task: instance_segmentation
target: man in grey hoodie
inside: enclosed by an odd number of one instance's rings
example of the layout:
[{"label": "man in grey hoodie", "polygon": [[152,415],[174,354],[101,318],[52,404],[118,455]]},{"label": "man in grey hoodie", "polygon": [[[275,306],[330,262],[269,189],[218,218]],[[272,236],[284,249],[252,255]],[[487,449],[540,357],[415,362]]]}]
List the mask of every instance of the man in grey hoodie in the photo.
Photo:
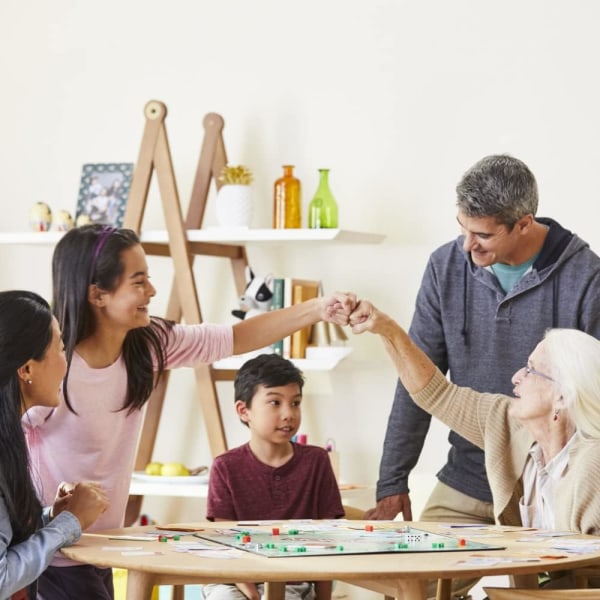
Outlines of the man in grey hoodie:
[{"label": "man in grey hoodie", "polygon": [[[437,249],[430,257],[417,298],[415,311],[409,333],[412,338],[453,382],[484,392],[512,394],[511,375],[523,366],[548,327],[578,328],[600,339],[600,259],[585,242],[552,219],[537,217],[538,193],[534,176],[522,161],[506,154],[484,157],[466,172],[457,187],[457,219],[463,235]],[[377,487],[377,506],[366,513],[368,519],[392,519],[401,512],[405,520],[413,520],[407,480],[420,455],[430,423],[430,415],[415,405],[399,381],[387,428]],[[492,498],[485,470],[483,452],[455,433],[449,432],[450,448],[447,461],[437,475],[438,481],[421,516],[422,520],[450,522],[493,522]]]}]

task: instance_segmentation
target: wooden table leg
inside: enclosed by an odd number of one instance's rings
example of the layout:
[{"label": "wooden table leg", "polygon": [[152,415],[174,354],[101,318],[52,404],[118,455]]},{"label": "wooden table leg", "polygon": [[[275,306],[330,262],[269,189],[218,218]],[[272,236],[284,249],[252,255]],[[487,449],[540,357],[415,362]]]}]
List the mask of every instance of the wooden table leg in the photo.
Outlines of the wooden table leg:
[{"label": "wooden table leg", "polygon": [[127,577],[127,592],[126,596],[127,600],[149,600],[151,597],[154,584],[154,578],[152,573],[144,572],[140,571],[128,570]]},{"label": "wooden table leg", "polygon": [[438,579],[437,587],[436,600],[450,600],[451,596],[452,579]]},{"label": "wooden table leg", "polygon": [[184,600],[185,594],[185,586],[181,585],[173,585],[172,589],[171,600]]},{"label": "wooden table leg", "polygon": [[398,581],[398,586],[402,593],[397,596],[403,600],[425,600],[427,597],[427,580],[419,580],[403,579]]},{"label": "wooden table leg", "polygon": [[527,574],[523,575],[510,575],[511,587],[531,589],[536,589],[539,587],[538,582],[538,574]]},{"label": "wooden table leg", "polygon": [[265,582],[264,587],[264,600],[284,600],[285,596],[285,590],[286,582]]}]

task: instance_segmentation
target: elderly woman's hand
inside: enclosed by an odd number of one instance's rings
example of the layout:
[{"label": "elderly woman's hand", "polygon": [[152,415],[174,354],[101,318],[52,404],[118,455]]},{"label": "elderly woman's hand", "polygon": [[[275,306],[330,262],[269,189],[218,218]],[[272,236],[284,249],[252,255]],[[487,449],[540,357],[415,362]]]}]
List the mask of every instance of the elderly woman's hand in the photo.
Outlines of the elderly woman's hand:
[{"label": "elderly woman's hand", "polygon": [[385,335],[390,331],[390,326],[393,322],[386,314],[379,311],[370,301],[364,300],[360,300],[355,308],[349,317],[349,324],[354,334],[359,334],[368,331],[376,334]]}]

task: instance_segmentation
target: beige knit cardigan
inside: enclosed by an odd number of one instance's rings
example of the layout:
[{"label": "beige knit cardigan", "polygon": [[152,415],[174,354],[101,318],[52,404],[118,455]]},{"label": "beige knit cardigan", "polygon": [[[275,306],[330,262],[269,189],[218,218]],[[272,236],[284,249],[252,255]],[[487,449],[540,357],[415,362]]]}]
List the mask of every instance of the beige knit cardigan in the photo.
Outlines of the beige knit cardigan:
[{"label": "beige knit cardigan", "polygon": [[[508,396],[482,393],[450,383],[437,369],[435,374],[425,388],[412,396],[415,403],[443,422],[460,435],[485,451],[485,464],[493,498],[495,520],[500,524],[516,526],[522,524],[519,511],[519,500],[523,493],[522,477],[529,450],[534,440],[527,430],[517,421],[507,414],[511,400]],[[556,488],[556,529],[600,535],[600,440],[587,438],[576,432],[576,438],[570,447],[568,469]]]}]

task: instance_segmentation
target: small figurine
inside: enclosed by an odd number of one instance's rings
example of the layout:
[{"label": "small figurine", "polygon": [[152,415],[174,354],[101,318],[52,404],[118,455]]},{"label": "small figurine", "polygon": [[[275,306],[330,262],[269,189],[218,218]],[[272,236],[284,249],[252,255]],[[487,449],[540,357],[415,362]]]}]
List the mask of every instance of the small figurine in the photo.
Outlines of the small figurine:
[{"label": "small figurine", "polygon": [[91,218],[88,214],[82,213],[76,217],[75,226],[78,227],[85,225],[91,224],[93,222]]},{"label": "small figurine", "polygon": [[54,224],[57,231],[67,231],[73,228],[74,224],[73,219],[70,213],[66,210],[59,210],[54,219]]},{"label": "small figurine", "polygon": [[52,213],[49,205],[43,202],[37,202],[32,207],[29,214],[29,220],[31,228],[35,231],[42,232],[48,231],[50,228],[52,220]]},{"label": "small figurine", "polygon": [[244,293],[239,299],[239,303],[242,310],[233,310],[232,314],[241,319],[249,318],[270,310],[272,297],[273,276],[270,274],[264,277],[256,277],[251,268],[246,265],[245,274],[247,284]]}]

